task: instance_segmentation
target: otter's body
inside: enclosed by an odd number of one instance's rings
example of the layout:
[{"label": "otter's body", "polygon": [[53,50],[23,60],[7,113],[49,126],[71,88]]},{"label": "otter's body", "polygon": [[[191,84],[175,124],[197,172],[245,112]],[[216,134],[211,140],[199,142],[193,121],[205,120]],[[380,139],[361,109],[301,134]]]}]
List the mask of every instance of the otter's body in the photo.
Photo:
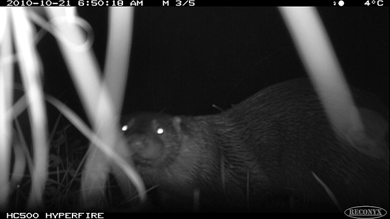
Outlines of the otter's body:
[{"label": "otter's body", "polygon": [[[129,128],[124,132],[137,169],[143,178],[147,187],[157,186],[158,196],[157,205],[169,210],[274,211],[311,211],[344,210],[352,206],[371,205],[389,209],[389,179],[388,154],[380,158],[372,157],[358,151],[347,142],[335,134],[313,89],[307,80],[295,80],[278,84],[263,90],[227,111],[216,115],[192,117],[176,117],[159,114],[141,114],[124,119]],[[375,111],[386,124],[388,124],[388,110],[384,108],[368,94],[355,91],[355,101],[359,107]],[[386,143],[385,153],[388,153],[388,129],[383,139]],[[333,194],[336,200],[332,199]]]}]

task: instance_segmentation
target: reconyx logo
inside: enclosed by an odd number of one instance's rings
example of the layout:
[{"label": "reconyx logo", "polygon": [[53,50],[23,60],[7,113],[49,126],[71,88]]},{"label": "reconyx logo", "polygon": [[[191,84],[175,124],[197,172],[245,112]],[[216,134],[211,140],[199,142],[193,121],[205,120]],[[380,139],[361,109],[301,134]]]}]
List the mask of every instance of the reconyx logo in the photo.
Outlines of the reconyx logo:
[{"label": "reconyx logo", "polygon": [[373,206],[357,206],[346,209],[344,212],[345,215],[351,218],[360,219],[372,219],[384,217],[387,213],[388,212],[384,209],[379,207]]}]

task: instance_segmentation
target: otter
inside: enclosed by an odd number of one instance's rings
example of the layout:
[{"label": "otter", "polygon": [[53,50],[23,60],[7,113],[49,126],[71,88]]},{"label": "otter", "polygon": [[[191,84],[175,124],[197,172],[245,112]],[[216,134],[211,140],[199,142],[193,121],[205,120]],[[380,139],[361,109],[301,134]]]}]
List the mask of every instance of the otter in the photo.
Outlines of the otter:
[{"label": "otter", "polygon": [[341,211],[353,206],[371,205],[389,209],[388,121],[388,110],[371,94],[357,90],[353,91],[355,103],[359,108],[372,110],[378,114],[382,123],[386,124],[384,140],[386,144],[385,150],[387,155],[380,158],[372,157],[360,152],[336,135],[309,80],[305,79],[296,79],[271,86],[259,92],[228,110],[215,115],[197,116],[173,116],[161,113],[143,113],[123,117],[123,131],[136,168],[143,179],[146,187],[157,187],[149,194],[158,210],[179,211]]}]

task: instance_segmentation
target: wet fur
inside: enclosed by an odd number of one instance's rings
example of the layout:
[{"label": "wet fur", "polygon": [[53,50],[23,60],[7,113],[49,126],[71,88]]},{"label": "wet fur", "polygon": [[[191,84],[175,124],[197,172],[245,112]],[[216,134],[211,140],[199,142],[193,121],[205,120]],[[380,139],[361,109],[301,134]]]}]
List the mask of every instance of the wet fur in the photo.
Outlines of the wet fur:
[{"label": "wet fur", "polygon": [[[148,160],[138,156],[132,140],[128,147],[133,151],[135,164],[148,187],[157,185],[157,205],[163,210],[194,210],[194,200],[201,206],[199,210],[236,211],[319,211],[338,210],[325,190],[313,176],[314,172],[333,193],[343,209],[358,205],[373,205],[389,209],[389,177],[388,160],[375,159],[357,151],[335,135],[332,130],[321,105],[309,82],[305,80],[295,80],[274,85],[263,90],[227,111],[216,115],[192,117],[176,117],[159,114],[142,114],[131,117],[137,121],[125,135],[128,139],[134,132],[144,133],[149,142],[149,149],[158,148],[158,159]],[[355,100],[358,106],[374,110],[382,115],[388,125],[388,112],[372,95],[355,90]],[[155,134],[151,125],[153,121],[166,130],[165,136]],[[388,152],[388,129],[385,138]],[[193,197],[199,190],[199,199]],[[126,122],[132,120],[127,117]]]}]

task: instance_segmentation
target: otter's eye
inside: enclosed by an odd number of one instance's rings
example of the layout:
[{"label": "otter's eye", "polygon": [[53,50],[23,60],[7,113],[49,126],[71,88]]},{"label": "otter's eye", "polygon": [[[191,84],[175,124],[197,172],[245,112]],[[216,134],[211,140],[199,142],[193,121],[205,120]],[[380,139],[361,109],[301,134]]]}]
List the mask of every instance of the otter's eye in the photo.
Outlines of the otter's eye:
[{"label": "otter's eye", "polygon": [[123,125],[125,126],[122,126],[121,130],[124,132],[128,130],[129,126],[127,125]]},{"label": "otter's eye", "polygon": [[164,129],[160,127],[161,128],[157,128],[156,132],[158,132],[156,133],[160,135],[164,133]]}]

